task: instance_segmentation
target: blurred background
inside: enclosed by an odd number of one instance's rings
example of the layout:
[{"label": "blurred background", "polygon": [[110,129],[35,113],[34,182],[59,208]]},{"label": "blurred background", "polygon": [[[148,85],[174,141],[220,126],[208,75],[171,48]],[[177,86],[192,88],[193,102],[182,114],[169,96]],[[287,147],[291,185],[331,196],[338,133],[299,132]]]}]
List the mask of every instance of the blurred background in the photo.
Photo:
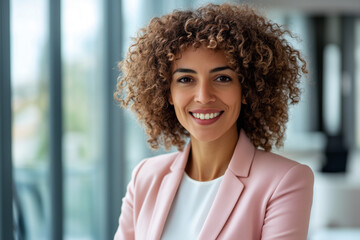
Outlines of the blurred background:
[{"label": "blurred background", "polygon": [[[141,159],[164,152],[161,148],[157,153],[148,149],[144,132],[132,113],[120,109],[113,96],[118,74],[117,63],[122,59],[138,29],[146,25],[152,17],[168,13],[176,9],[196,8],[208,2],[219,3],[224,1],[176,0],[1,0],[0,65],[0,158],[0,239],[57,239],[75,240],[112,239],[116,229],[122,199],[133,168]],[[291,108],[286,141],[284,147],[276,151],[295,160],[309,165],[315,173],[314,201],[309,233],[310,240],[360,239],[360,0],[254,0],[247,2],[258,8],[264,15],[292,31],[298,39],[289,39],[293,46],[301,50],[308,64],[309,74],[303,78],[302,86],[303,92],[301,104]]]}]

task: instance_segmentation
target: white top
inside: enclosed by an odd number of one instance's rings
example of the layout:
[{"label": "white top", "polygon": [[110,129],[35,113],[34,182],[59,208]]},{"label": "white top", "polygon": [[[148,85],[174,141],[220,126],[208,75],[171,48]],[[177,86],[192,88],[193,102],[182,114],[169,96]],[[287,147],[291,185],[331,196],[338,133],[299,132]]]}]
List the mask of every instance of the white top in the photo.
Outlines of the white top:
[{"label": "white top", "polygon": [[202,182],[191,179],[185,172],[173,202],[167,219],[164,228],[161,239],[164,240],[192,240],[197,239],[214,200],[223,176],[213,180],[205,182]]}]

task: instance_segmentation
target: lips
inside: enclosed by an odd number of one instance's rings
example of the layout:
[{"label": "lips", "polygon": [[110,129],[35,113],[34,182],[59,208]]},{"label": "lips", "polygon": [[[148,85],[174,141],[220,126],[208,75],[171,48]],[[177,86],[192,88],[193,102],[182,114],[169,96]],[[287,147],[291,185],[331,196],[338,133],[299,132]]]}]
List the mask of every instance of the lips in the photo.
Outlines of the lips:
[{"label": "lips", "polygon": [[217,121],[221,116],[224,111],[221,111],[213,109],[199,109],[197,110],[196,110],[189,112],[190,114],[197,123],[201,125],[208,125],[213,123]]}]

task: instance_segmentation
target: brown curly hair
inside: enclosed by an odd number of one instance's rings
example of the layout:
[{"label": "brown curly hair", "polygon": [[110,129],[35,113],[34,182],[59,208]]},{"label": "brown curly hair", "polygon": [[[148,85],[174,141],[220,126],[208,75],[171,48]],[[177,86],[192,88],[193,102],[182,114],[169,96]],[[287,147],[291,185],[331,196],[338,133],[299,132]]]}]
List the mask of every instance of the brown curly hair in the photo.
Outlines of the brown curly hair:
[{"label": "brown curly hair", "polygon": [[248,5],[238,4],[223,4],[219,5],[209,4],[196,10],[175,11],[170,14],[157,18],[153,18],[147,27],[141,29],[130,48],[125,59],[118,64],[121,72],[114,97],[124,107],[130,107],[136,113],[138,118],[146,127],[146,131],[149,136],[148,142],[153,149],[157,149],[160,144],[164,144],[166,149],[176,145],[180,151],[184,147],[185,139],[189,134],[177,120],[174,108],[168,101],[171,79],[171,64],[181,52],[190,46],[196,47],[205,46],[211,49],[224,51],[230,65],[238,75],[246,105],[243,104],[238,121],[238,127],[243,129],[254,145],[268,151],[275,145],[279,148],[282,144],[288,119],[288,105],[298,103],[300,96],[299,82],[302,73],[307,73],[306,64],[298,50],[294,49],[285,39],[285,35],[292,36],[290,32],[278,25],[267,20]]}]

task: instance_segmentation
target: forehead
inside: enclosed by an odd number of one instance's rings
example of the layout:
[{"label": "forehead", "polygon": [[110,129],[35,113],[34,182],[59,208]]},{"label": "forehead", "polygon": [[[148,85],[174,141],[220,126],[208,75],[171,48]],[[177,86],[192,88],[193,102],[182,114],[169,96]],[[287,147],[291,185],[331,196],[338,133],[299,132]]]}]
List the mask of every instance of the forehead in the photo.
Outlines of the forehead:
[{"label": "forehead", "polygon": [[216,50],[207,48],[202,46],[198,48],[191,47],[187,48],[176,56],[176,59],[172,62],[171,67],[172,70],[175,70],[176,68],[180,68],[184,67],[189,68],[197,68],[195,67],[204,68],[209,67],[209,68],[221,66],[228,66],[228,61],[225,54],[223,50]]}]

